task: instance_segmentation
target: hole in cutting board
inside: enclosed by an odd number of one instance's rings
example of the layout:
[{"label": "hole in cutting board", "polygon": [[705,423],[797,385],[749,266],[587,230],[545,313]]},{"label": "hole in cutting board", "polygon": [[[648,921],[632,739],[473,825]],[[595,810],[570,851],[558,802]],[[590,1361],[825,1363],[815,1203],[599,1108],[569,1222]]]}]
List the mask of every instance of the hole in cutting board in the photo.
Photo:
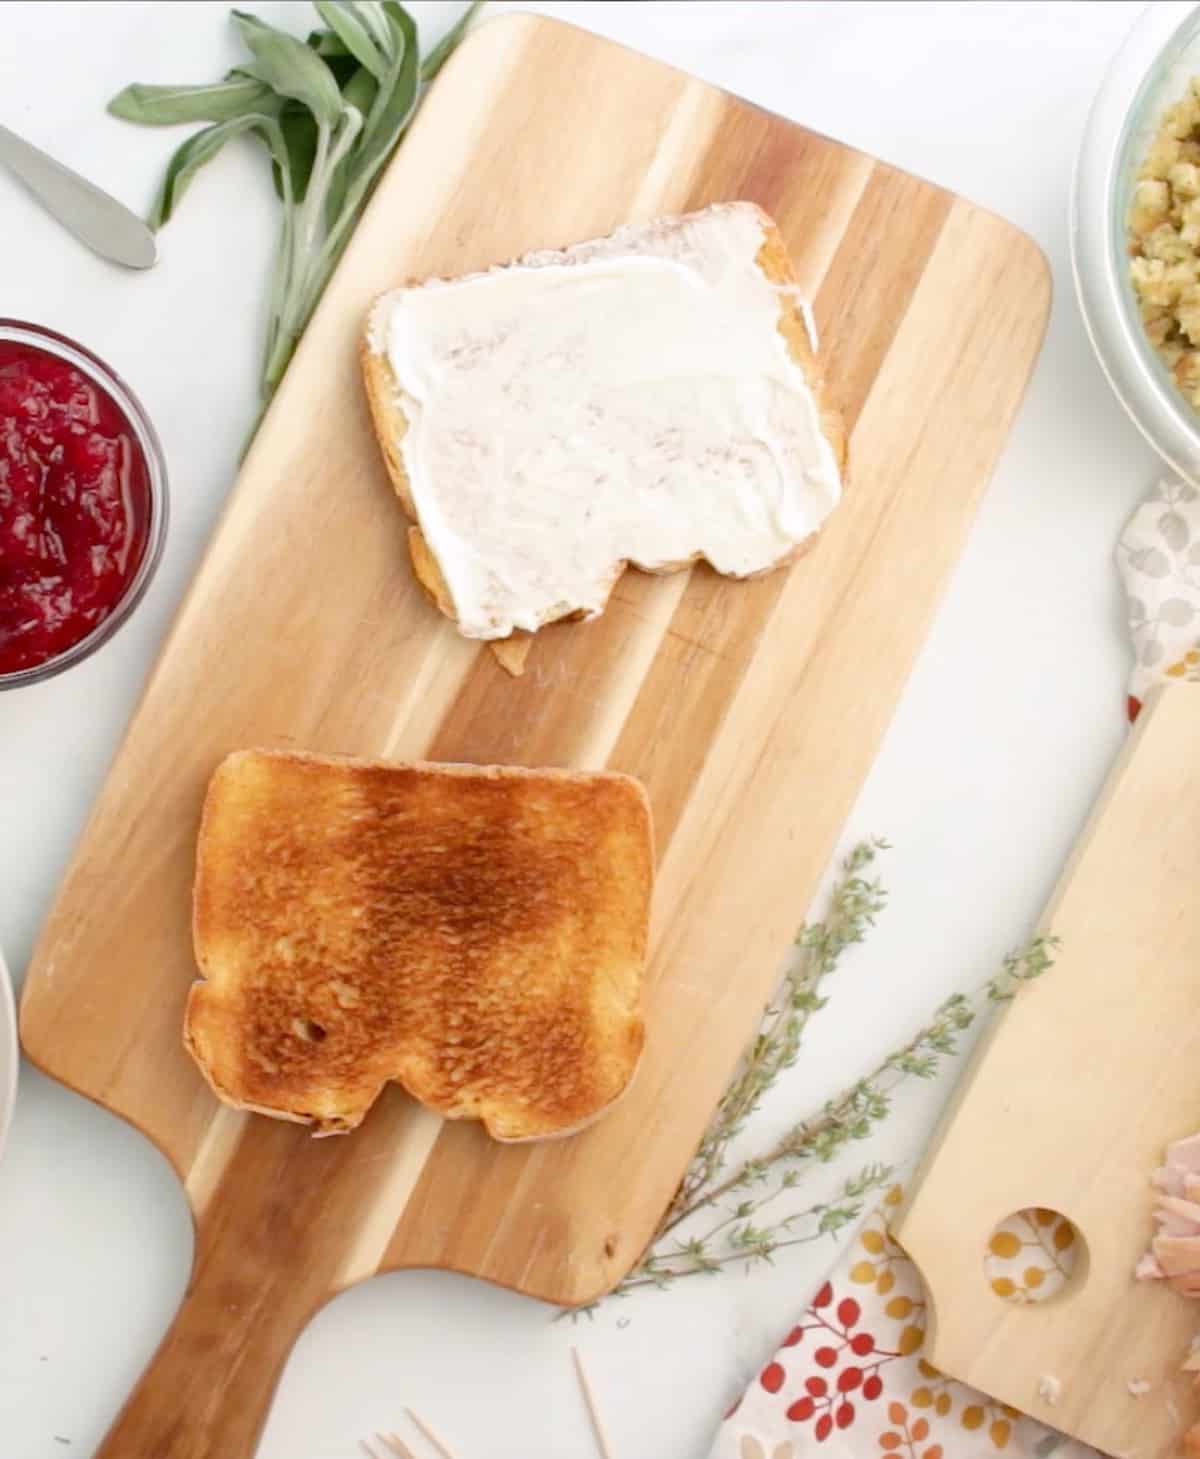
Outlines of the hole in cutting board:
[{"label": "hole in cutting board", "polygon": [[1060,1295],[1078,1278],[1086,1264],[1085,1244],[1077,1229],[1067,1217],[1051,1209],[1039,1207],[1013,1213],[998,1223],[989,1238],[984,1261],[985,1273],[993,1293],[1004,1300],[1020,1305],[1041,1303]]}]

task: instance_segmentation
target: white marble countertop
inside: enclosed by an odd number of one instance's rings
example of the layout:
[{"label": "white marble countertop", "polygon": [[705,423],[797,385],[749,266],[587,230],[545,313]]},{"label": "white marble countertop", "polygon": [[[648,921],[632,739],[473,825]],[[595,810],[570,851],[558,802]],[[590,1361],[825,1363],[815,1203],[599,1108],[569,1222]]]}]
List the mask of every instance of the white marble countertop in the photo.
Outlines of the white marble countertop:
[{"label": "white marble countertop", "polygon": [[[945,992],[979,981],[1032,924],[1122,737],[1127,647],[1111,548],[1123,521],[1154,475],[1153,457],[1110,396],[1086,344],[1070,285],[1065,212],[1075,146],[1105,63],[1141,7],[1124,3],[606,3],[536,5],[691,70],[761,104],[967,195],[1028,229],[1051,258],[1057,295],[1044,353],[1006,455],[846,837],[879,831],[895,844],[883,868],[893,899],[872,941],[844,969],[800,1063],[761,1115],[755,1141],[839,1089],[897,1042]],[[258,154],[234,147],[196,183],[150,275],[125,275],[91,258],[0,176],[0,311],[63,328],[102,352],[139,392],[163,435],[173,481],[173,524],[164,562],[146,603],[106,650],[59,680],[0,698],[0,940],[19,979],[68,855],[153,655],[234,478],[236,455],[252,413],[274,204]],[[331,1304],[304,1334],[285,1373],[259,1452],[260,1459],[352,1459],[360,1434],[399,1426],[408,1404],[445,1432],[460,1459],[590,1459],[594,1452],[567,1357],[572,1342],[583,1349],[618,1459],[700,1459],[721,1412],[781,1332],[835,1249],[821,1245],[783,1254],[775,1268],[698,1280],[608,1306],[576,1327],[534,1303],[448,1274],[410,1273],[375,1279]],[[191,1237],[183,1195],[161,1156],[123,1123],[25,1069],[13,1132],[0,1177],[0,1449],[13,1459],[90,1455],[167,1323],[186,1283]],[[223,3],[31,3],[3,5],[0,118],[138,207],[146,203],[175,135],[128,127],[104,115],[103,102],[126,82],[213,79],[236,54]],[[907,1104],[879,1142],[883,1153],[902,1157],[918,1144],[945,1087]],[[299,31],[312,23],[307,4],[269,3],[250,7]],[[449,7],[417,7],[434,23]]]}]

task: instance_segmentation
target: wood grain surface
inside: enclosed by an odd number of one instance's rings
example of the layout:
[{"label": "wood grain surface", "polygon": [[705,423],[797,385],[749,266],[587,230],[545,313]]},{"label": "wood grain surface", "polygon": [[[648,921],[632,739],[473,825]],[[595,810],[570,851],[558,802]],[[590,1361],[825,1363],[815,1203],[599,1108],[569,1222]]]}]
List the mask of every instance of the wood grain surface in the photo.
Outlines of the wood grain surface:
[{"label": "wood grain surface", "polygon": [[[1133,1269],[1153,1235],[1151,1173],[1162,1161],[1167,1142],[1200,1131],[1200,761],[1200,687],[1172,684],[1147,704],[1061,879],[1044,919],[1044,928],[1062,939],[1053,971],[1024,989],[988,1033],[929,1152],[896,1233],[924,1276],[933,1317],[925,1353],[936,1367],[1112,1455],[1150,1459],[1177,1454],[1183,1429],[1200,1419],[1200,1398],[1179,1369],[1199,1325],[1197,1307],[1159,1283],[1134,1282]],[[1062,1292],[1043,1303],[1017,1306],[992,1294],[985,1277],[984,1253],[994,1226],[1015,1211],[1050,1208],[1071,1220],[1087,1248]],[[1038,1389],[1047,1375],[1062,1386],[1053,1404]],[[1151,1384],[1139,1399],[1126,1386],[1141,1379]]]},{"label": "wood grain surface", "polygon": [[[559,1304],[582,1303],[611,1287],[637,1258],[679,1179],[766,998],[882,736],[1013,417],[1040,344],[1050,293],[1043,257],[1023,234],[970,204],[658,64],[559,23],[517,15],[483,24],[448,65],[358,229],[261,430],[88,824],[35,955],[22,1006],[25,1049],[44,1070],[134,1122],[167,1153],[185,1182],[198,1227],[194,1277],[179,1320],[101,1452],[103,1459],[248,1459],[284,1358],[303,1323],[331,1294],[382,1269],[428,1265],[470,1273]],[[209,774],[227,750],[260,744],[385,757],[619,768],[644,780],[654,807],[659,864],[646,1002],[648,1048],[634,1091],[608,1118],[576,1139],[529,1149],[500,1148],[473,1125],[445,1125],[391,1089],[353,1137],[315,1142],[302,1130],[219,1108],[181,1047],[179,1027],[194,968],[188,914],[198,811]],[[368,424],[355,351],[372,296],[410,278],[478,269],[532,249],[602,235],[620,223],[735,198],[755,200],[777,219],[813,301],[831,381],[851,426],[852,487],[817,547],[790,570],[738,585],[701,569],[664,579],[628,573],[602,619],[539,633],[523,678],[513,680],[428,605],[409,572],[400,514]]]}]

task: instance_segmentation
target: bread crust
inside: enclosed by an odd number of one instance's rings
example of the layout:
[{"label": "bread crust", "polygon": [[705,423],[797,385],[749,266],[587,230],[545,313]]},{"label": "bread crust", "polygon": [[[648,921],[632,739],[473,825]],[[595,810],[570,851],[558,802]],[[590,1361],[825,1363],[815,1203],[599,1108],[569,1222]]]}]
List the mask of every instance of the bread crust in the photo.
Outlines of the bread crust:
[{"label": "bread crust", "polygon": [[508,1144],[561,1137],[586,1127],[623,1096],[634,1076],[645,1040],[640,1004],[653,873],[651,817],[645,791],[637,780],[612,772],[387,762],[287,751],[239,751],[226,758],[212,777],[201,818],[193,910],[194,944],[201,978],[189,990],[183,1040],[217,1097],[237,1108],[313,1125],[319,1135],[354,1129],[389,1081],[449,1119],[479,1118],[493,1137]]},{"label": "bread crust", "polygon": [[[373,304],[360,341],[360,358],[371,415],[392,485],[410,522],[408,545],[414,573],[436,608],[453,621],[457,621],[452,599],[436,557],[422,534],[400,444],[409,426],[399,399],[398,383],[385,353],[375,351],[371,345],[373,315],[376,308],[389,296],[384,295]],[[779,291],[779,327],[792,357],[803,372],[816,401],[822,428],[845,484],[849,443],[843,417],[834,401],[814,348],[798,295],[795,267],[777,224],[765,211],[753,204],[765,234],[755,262]],[[487,640],[498,660],[510,673],[521,673],[533,636],[517,629],[509,638]],[[654,575],[669,575],[690,567],[705,557],[700,552],[681,560],[648,566],[626,558],[615,565],[601,611],[605,608],[614,588],[629,566]],[[777,562],[756,573],[725,575],[743,580],[766,575],[792,563],[811,549],[820,533],[815,531]],[[577,620],[586,615],[574,610],[565,614],[548,614],[538,624],[539,629],[555,621]],[[680,224],[692,214],[674,220]]]}]

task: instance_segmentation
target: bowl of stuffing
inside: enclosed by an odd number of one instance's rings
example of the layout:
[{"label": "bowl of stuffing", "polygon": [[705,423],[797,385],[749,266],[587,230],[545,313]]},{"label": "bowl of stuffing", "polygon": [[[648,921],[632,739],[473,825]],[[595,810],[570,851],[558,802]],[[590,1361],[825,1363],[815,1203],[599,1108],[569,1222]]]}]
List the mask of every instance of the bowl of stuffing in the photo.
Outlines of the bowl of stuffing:
[{"label": "bowl of stuffing", "polygon": [[1144,436],[1169,465],[1192,482],[1200,483],[1200,4],[1169,2],[1148,6],[1113,60],[1090,113],[1077,161],[1070,211],[1071,254],[1076,290],[1087,332],[1112,389]]}]

